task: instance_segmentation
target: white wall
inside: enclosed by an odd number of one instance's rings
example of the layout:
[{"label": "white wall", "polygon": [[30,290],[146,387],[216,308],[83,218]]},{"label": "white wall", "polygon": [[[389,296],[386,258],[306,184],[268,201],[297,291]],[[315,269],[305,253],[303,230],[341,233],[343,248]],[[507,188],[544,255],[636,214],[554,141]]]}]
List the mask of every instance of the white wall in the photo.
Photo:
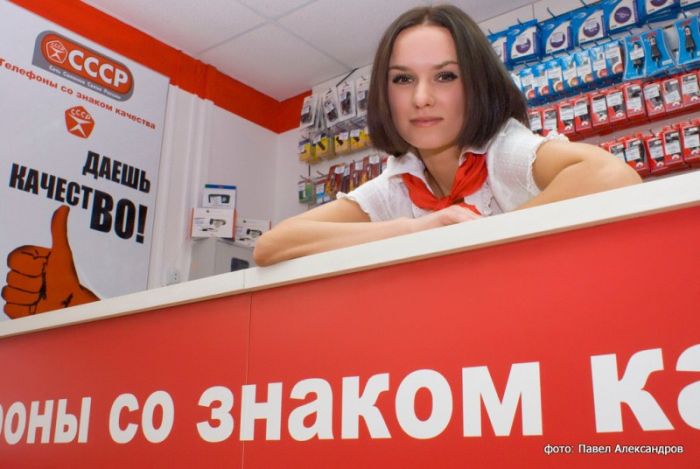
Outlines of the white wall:
[{"label": "white wall", "polygon": [[274,187],[274,210],[272,218],[273,225],[282,220],[305,211],[307,206],[298,202],[297,183],[301,176],[309,176],[309,164],[299,161],[297,150],[299,138],[299,132],[296,128],[277,136],[274,167],[276,183]]},{"label": "white wall", "polygon": [[190,211],[195,205],[198,192],[204,181],[208,166],[211,140],[208,136],[212,117],[213,104],[171,85],[169,91],[159,175],[158,190],[149,273],[148,287],[153,288],[165,285],[169,274],[177,273],[179,281],[187,279],[191,258],[192,247],[189,235]]},{"label": "white wall", "polygon": [[[277,191],[277,173],[284,184],[295,184],[296,169],[290,169],[295,176],[289,177],[288,168],[278,164],[279,156],[288,152],[279,150],[281,140],[295,149],[295,131],[289,132],[288,143],[282,136],[216,106],[211,102],[171,86],[169,92],[159,179],[159,187],[149,274],[149,289],[189,279],[194,247],[200,241],[190,238],[191,208],[201,205],[201,189],[205,183],[237,185],[237,209],[239,217],[276,220],[295,214],[296,194],[292,188],[290,199],[295,203],[287,207],[277,207],[287,200],[280,195],[287,192],[287,188]],[[293,151],[290,162],[294,164],[296,155]],[[278,210],[281,214],[275,219]]]},{"label": "white wall", "polygon": [[214,106],[210,131],[211,145],[206,183],[237,185],[237,211],[240,218],[273,219],[276,197],[276,163],[278,134],[222,109]]}]

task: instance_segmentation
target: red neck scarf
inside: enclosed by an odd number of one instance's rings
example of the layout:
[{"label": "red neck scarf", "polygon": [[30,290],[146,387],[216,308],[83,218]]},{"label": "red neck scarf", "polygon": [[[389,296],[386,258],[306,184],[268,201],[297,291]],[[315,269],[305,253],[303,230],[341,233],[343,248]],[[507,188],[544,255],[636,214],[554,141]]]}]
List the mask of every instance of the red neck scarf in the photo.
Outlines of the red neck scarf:
[{"label": "red neck scarf", "polygon": [[456,172],[452,188],[449,194],[441,198],[437,198],[430,190],[422,179],[407,173],[401,175],[409,193],[409,197],[416,206],[427,210],[436,211],[457,203],[479,214],[481,214],[475,206],[464,203],[463,198],[478,191],[486,180],[488,175],[485,155],[467,153],[465,159]]}]

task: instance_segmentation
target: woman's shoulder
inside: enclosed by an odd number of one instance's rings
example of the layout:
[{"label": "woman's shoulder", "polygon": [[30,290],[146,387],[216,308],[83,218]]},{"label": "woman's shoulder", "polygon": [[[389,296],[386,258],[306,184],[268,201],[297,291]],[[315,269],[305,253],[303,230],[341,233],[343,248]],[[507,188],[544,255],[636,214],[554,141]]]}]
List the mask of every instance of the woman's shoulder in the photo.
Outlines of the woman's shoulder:
[{"label": "woman's shoulder", "polygon": [[509,156],[517,157],[525,155],[529,155],[536,151],[544,142],[551,140],[559,140],[568,141],[566,136],[553,132],[546,136],[536,134],[521,122],[513,118],[509,118],[489,144],[488,152],[490,159],[502,159]]},{"label": "woman's shoulder", "polygon": [[490,146],[501,143],[504,141],[515,138],[539,137],[538,135],[531,131],[528,127],[518,120],[511,117],[504,124],[492,140]]}]

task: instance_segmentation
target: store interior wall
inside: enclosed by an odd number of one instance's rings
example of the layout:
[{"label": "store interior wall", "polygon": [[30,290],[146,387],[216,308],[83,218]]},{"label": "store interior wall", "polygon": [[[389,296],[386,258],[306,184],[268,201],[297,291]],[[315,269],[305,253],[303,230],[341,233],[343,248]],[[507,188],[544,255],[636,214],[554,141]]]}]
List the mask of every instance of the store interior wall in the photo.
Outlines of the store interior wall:
[{"label": "store interior wall", "polygon": [[[333,163],[363,158],[364,154],[357,153],[312,165],[299,161],[297,156],[300,130],[294,129],[278,134],[218,107],[212,103],[172,86],[168,105],[161,174],[161,181],[170,181],[159,193],[149,288],[188,280],[195,241],[189,236],[190,210],[199,204],[203,183],[234,184],[238,187],[237,206],[238,216],[269,220],[274,225],[289,217],[306,211],[309,207],[297,202],[298,181],[304,176],[313,176],[327,171]],[[582,6],[579,0],[543,0],[480,23],[484,31],[499,31],[517,22],[535,18],[542,20]],[[344,75],[312,87],[317,93],[342,79]],[[355,73],[368,72],[368,65]]]},{"label": "store interior wall", "polygon": [[[204,183],[234,184],[238,187],[237,208],[238,216],[270,220],[274,225],[287,218],[305,212],[309,207],[297,201],[298,183],[301,177],[315,176],[319,173],[327,173],[329,167],[337,162],[363,158],[368,151],[357,153],[312,165],[299,161],[297,156],[300,132],[297,128],[277,134],[214,106],[210,116],[210,131],[211,147],[202,163],[206,168],[204,180],[194,189],[196,193]],[[581,6],[580,0],[542,0],[480,23],[482,30],[500,31],[511,25],[534,18],[543,20]],[[181,269],[184,279],[188,278],[190,264],[192,259],[192,239],[181,238],[180,242],[187,247],[177,252],[172,248],[172,256],[164,256],[153,264],[154,279],[168,279],[167,271],[173,268]],[[336,85],[345,75],[315,85],[312,90],[317,94],[329,86]],[[177,218],[172,200],[167,200],[168,212]],[[370,65],[356,71],[353,75],[370,72]],[[177,120],[188,119],[183,115],[176,115]],[[178,240],[168,240],[175,248]],[[182,211],[188,211],[189,207],[182,207]],[[197,200],[197,195],[193,194],[193,200]]]}]

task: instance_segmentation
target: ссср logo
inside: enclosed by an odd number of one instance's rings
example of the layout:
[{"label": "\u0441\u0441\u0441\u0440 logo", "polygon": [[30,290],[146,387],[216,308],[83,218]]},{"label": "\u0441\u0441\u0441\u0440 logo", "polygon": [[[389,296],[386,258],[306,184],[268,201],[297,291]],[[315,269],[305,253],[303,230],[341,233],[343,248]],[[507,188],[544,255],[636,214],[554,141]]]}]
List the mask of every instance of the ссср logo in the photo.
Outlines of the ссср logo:
[{"label": "\u0441\u0441\u0441\u0440 logo", "polygon": [[128,67],[122,63],[104,54],[85,46],[78,42],[52,31],[45,31],[37,36],[32,63],[38,67],[99,93],[119,101],[124,101],[130,98],[133,93],[134,85],[134,77]]},{"label": "\u0441\u0441\u0441\u0440 logo", "polygon": [[65,115],[66,127],[69,133],[81,138],[88,138],[93,130],[95,123],[92,117],[84,107],[80,106],[76,106],[65,111]]}]

